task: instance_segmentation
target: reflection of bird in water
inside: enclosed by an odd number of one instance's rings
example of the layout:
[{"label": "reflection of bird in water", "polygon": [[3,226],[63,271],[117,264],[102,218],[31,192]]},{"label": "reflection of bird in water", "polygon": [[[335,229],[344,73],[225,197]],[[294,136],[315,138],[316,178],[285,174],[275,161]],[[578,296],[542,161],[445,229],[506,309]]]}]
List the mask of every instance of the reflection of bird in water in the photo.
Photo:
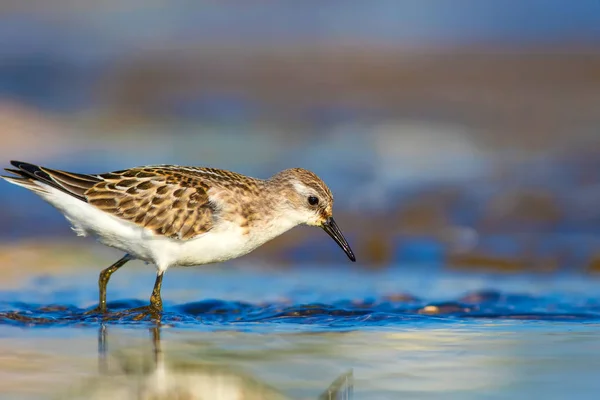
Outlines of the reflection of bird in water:
[{"label": "reflection of bird in water", "polygon": [[[99,364],[100,376],[64,397],[72,399],[108,399],[112,400],[129,399],[150,399],[155,400],[164,399],[207,400],[292,400],[276,389],[243,372],[234,369],[228,366],[204,362],[174,361],[167,362],[161,349],[160,330],[158,326],[152,328],[154,358],[151,367],[137,368],[133,365],[141,360],[125,357],[121,361],[121,366],[124,372],[119,374],[109,373],[107,354],[107,327],[101,326],[99,333]],[[352,372],[349,371],[336,379],[317,399],[321,400],[347,400],[352,398]]]}]

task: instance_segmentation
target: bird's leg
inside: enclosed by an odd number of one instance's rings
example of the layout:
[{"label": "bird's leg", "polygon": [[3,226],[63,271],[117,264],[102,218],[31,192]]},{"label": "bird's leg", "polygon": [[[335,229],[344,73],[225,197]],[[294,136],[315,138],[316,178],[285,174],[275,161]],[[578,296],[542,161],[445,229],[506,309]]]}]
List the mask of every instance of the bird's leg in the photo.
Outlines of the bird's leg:
[{"label": "bird's leg", "polygon": [[162,302],[161,293],[162,282],[164,271],[159,271],[156,278],[155,283],[150,299],[150,305],[142,307],[132,309],[127,312],[130,314],[136,314],[133,320],[140,320],[148,316],[155,319],[159,321],[161,320],[161,313],[163,309]]},{"label": "bird's leg", "polygon": [[116,262],[107,268],[101,271],[98,282],[99,288],[99,303],[97,307],[89,312],[87,313],[106,313],[107,309],[106,304],[106,288],[110,278],[112,274],[120,268],[126,263],[133,258],[127,254]]},{"label": "bird's leg", "polygon": [[150,307],[156,311],[161,312],[163,308],[162,303],[161,292],[162,282],[164,271],[159,271],[156,278],[155,283],[152,294],[150,298]]},{"label": "bird's leg", "polygon": [[100,272],[99,279],[99,308],[101,312],[106,312],[106,288],[112,274],[120,268],[127,262],[131,260],[131,256],[126,255],[109,267]]}]

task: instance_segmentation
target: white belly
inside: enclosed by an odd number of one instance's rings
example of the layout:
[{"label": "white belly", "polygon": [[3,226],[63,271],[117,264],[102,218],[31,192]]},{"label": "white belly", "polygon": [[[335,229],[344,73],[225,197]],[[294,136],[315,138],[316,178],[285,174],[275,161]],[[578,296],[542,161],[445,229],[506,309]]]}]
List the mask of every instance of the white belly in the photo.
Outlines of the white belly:
[{"label": "white belly", "polygon": [[155,237],[143,245],[146,249],[145,254],[150,256],[148,261],[154,262],[159,269],[165,269],[171,266],[193,266],[225,261],[245,255],[263,243],[255,243],[249,235],[244,235],[241,228],[230,223],[221,223],[219,227],[197,237],[185,241],[160,237]]}]

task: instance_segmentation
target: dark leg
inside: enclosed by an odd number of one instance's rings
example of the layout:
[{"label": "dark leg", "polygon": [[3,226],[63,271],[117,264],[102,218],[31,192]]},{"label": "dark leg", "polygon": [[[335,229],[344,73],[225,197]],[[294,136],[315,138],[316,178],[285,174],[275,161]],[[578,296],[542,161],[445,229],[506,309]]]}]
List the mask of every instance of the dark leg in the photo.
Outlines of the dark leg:
[{"label": "dark leg", "polygon": [[98,282],[99,288],[99,304],[97,308],[91,311],[91,313],[106,313],[107,310],[106,305],[106,288],[110,278],[112,274],[116,271],[126,263],[133,258],[127,254],[109,267],[101,271]]},{"label": "dark leg", "polygon": [[157,273],[154,287],[150,299],[150,305],[142,307],[132,309],[127,311],[128,314],[136,314],[133,320],[140,320],[148,316],[158,321],[161,321],[162,303],[161,293],[162,281],[164,270]]},{"label": "dark leg", "polygon": [[164,271],[157,272],[157,276],[151,297],[150,298],[150,307],[154,309],[155,311],[160,312],[162,311],[162,303],[161,292],[162,282]]}]

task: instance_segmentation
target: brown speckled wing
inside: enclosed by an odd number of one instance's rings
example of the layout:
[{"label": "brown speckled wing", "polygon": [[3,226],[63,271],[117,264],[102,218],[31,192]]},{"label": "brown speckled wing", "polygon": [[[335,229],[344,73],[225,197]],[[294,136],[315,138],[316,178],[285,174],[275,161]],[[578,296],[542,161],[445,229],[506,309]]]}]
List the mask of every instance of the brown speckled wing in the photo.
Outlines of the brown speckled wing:
[{"label": "brown speckled wing", "polygon": [[206,176],[202,169],[163,166],[159,167],[143,167],[109,173],[97,176],[103,180],[90,188],[84,194],[87,201],[105,212],[151,230],[157,234],[172,238],[185,240],[190,239],[208,231],[212,228],[215,209],[207,194],[209,186],[203,176]]}]

